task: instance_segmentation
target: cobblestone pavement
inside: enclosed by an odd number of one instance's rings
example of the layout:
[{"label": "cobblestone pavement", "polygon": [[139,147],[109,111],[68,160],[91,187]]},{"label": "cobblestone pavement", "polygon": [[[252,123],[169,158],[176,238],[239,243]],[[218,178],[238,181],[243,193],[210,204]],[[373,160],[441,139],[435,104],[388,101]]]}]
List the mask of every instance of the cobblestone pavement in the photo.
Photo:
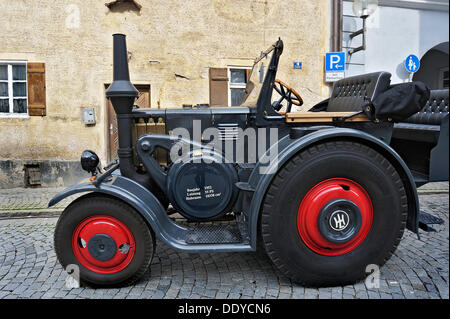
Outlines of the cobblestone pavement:
[{"label": "cobblestone pavement", "polygon": [[313,289],[300,286],[293,283],[278,272],[267,258],[253,252],[247,253],[222,253],[188,254],[175,251],[158,241],[155,255],[150,268],[142,280],[130,287],[114,289],[94,289],[87,287],[70,289],[65,286],[66,274],[56,259],[53,247],[53,231],[57,219],[40,217],[0,220],[0,299],[19,298],[223,298],[278,298],[282,299],[313,298],[325,299],[370,298],[434,298],[449,298],[449,194],[429,194],[420,196],[422,209],[445,220],[444,225],[433,225],[437,232],[426,233],[422,232],[420,241],[414,233],[406,231],[399,247],[394,255],[380,271],[380,287],[368,289],[364,282],[342,287]]},{"label": "cobblestone pavement", "polygon": [[48,208],[48,203],[56,194],[65,189],[66,188],[13,188],[11,189],[0,189],[0,218],[15,217],[31,215],[57,215],[75,198],[80,195],[74,195],[67,198],[56,204],[54,207]]}]

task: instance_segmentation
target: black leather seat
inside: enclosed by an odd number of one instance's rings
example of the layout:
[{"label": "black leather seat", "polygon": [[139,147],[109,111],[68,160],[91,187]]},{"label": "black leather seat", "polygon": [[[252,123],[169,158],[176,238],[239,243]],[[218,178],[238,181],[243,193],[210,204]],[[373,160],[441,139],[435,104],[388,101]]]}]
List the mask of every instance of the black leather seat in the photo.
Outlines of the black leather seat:
[{"label": "black leather seat", "polygon": [[327,112],[354,112],[361,111],[361,107],[367,99],[374,100],[377,96],[379,94],[387,90],[390,86],[390,82],[391,74],[387,72],[375,72],[377,73],[372,73],[345,78],[334,83],[332,93],[328,103]]},{"label": "black leather seat", "polygon": [[[430,99],[422,110],[411,116],[401,123],[396,123],[394,126],[394,137],[402,139],[421,141],[433,143],[437,143],[440,133],[440,126],[442,121],[449,113],[448,107],[449,101],[449,89],[443,90],[431,90]],[[419,130],[422,134],[416,134]]]},{"label": "black leather seat", "polygon": [[435,90],[431,91],[430,98],[426,105],[422,110],[405,120],[406,123],[420,124],[429,125],[440,125],[444,117],[449,114],[448,106],[449,104],[449,89],[443,90]]}]

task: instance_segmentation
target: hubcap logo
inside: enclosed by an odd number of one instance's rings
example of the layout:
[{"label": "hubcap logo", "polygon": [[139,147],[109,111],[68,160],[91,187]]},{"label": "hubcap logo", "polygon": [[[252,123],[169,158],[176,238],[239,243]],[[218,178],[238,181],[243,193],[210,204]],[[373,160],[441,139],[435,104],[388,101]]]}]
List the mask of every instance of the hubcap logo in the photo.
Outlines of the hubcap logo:
[{"label": "hubcap logo", "polygon": [[341,210],[336,210],[338,211],[333,212],[330,217],[329,222],[331,228],[336,231],[342,231],[348,227],[349,223],[349,217],[347,213],[345,211]]}]

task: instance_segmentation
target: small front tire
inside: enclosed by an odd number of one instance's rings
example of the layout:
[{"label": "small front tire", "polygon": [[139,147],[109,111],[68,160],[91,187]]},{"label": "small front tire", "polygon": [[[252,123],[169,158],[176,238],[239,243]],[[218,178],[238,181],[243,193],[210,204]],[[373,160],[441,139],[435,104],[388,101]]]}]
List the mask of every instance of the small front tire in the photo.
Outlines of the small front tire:
[{"label": "small front tire", "polygon": [[139,279],[147,270],[152,260],[155,244],[153,233],[139,214],[132,208],[118,199],[105,196],[89,195],[75,201],[64,210],[57,223],[54,235],[54,245],[57,257],[64,268],[71,264],[77,265],[80,270],[80,281],[96,286],[127,286]]}]

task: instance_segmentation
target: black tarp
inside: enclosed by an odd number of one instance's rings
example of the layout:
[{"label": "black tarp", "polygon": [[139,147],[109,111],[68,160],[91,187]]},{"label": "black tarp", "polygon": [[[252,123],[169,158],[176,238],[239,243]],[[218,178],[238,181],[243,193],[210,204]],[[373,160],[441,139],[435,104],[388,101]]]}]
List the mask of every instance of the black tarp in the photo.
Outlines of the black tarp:
[{"label": "black tarp", "polygon": [[383,120],[391,119],[395,122],[400,122],[406,119],[412,115],[420,111],[426,104],[430,97],[430,90],[423,82],[408,82],[410,83],[405,83],[394,85],[384,92],[378,95],[372,102],[372,114],[376,119]]},{"label": "black tarp", "polygon": [[[426,104],[430,97],[430,90],[423,82],[411,82],[393,85],[385,91],[377,95],[373,101],[367,100],[365,102],[361,102],[361,107],[357,112],[363,111],[372,120],[378,119],[379,120],[385,121],[390,119],[395,122],[400,122],[406,119],[412,115],[420,111]],[[313,107],[308,111],[313,112],[317,112],[326,111],[328,107],[328,103],[330,99],[326,99]]]}]

